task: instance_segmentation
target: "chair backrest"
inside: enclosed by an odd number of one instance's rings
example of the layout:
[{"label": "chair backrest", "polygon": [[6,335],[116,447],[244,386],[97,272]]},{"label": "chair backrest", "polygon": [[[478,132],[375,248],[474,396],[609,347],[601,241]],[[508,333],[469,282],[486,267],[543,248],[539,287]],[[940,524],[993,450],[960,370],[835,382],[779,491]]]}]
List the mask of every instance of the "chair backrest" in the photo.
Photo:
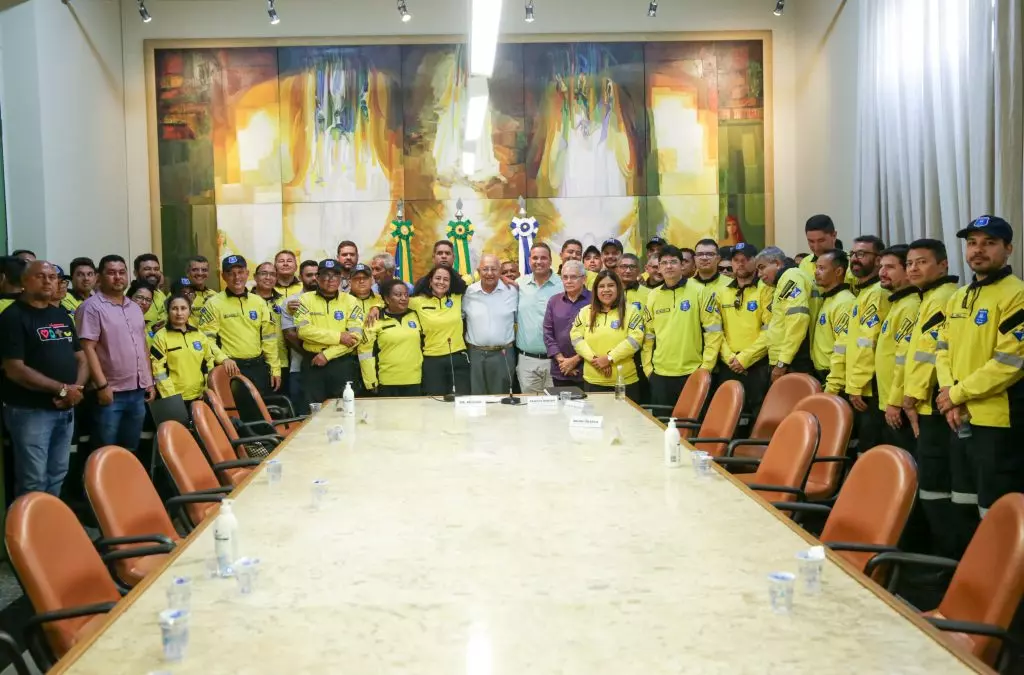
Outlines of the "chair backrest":
[{"label": "chair backrest", "polygon": [[179,393],[171,397],[156,399],[148,404],[149,410],[154,422],[157,427],[164,421],[177,421],[188,427],[190,423],[188,412],[185,402]]},{"label": "chair backrest", "polygon": [[[786,416],[795,410],[797,405],[802,399],[822,391],[820,382],[811,376],[801,373],[791,373],[781,377],[769,388],[750,433],[750,438],[763,439],[770,439]],[[764,446],[738,446],[734,454],[739,457],[761,457],[764,452]]]},{"label": "chair backrest", "polygon": [[[216,416],[207,404],[201,401],[195,401],[192,406],[193,421],[197,432],[211,462],[216,463],[231,461],[238,458],[229,440]],[[251,473],[251,469],[240,467],[217,472],[222,476],[222,485],[235,485]]]},{"label": "chair backrest", "polygon": [[214,413],[220,424],[224,432],[231,441],[238,440],[239,436],[238,432],[232,420],[238,417],[231,417],[225,409],[222,401],[219,395],[211,389],[207,389],[205,393],[206,402]]},{"label": "chair backrest", "polygon": [[[821,431],[816,457],[845,457],[849,443],[853,424],[853,412],[851,406],[843,399],[835,395],[827,393],[818,393],[803,398],[794,409],[810,412],[818,419]],[[831,498],[839,488],[844,466],[839,462],[821,462],[812,465],[808,480],[809,498],[817,500]],[[809,494],[813,489],[814,495]]]},{"label": "chair backrest", "polygon": [[[207,459],[196,441],[183,425],[174,421],[162,423],[157,432],[157,441],[160,454],[180,494],[186,494],[202,490],[209,490],[221,487]],[[209,504],[187,504],[186,509],[193,524],[198,524],[213,507]]]},{"label": "chair backrest", "polygon": [[218,365],[211,370],[209,376],[209,389],[213,391],[220,399],[222,406],[230,417],[238,417],[236,405],[231,388],[231,379],[228,375],[226,368],[222,365]]},{"label": "chair backrest", "polygon": [[[845,542],[895,546],[900,538],[913,505],[918,483],[916,463],[907,451],[890,445],[880,445],[865,452],[857,459],[836,499],[835,503],[821,533],[820,540],[824,542]],[[839,550],[838,554],[861,570],[874,554]],[[822,432],[824,436],[826,423],[821,419]]]},{"label": "chair backrest", "polygon": [[[782,422],[775,431],[753,478],[753,483],[783,486],[793,488],[803,488],[811,461],[814,455],[820,434],[818,421],[811,413],[804,411],[792,411]],[[796,498],[793,494],[769,492],[760,492],[760,496],[769,501],[792,501]]]},{"label": "chair backrest", "polygon": [[263,421],[271,423],[272,419],[260,393],[250,380],[244,376],[240,375],[232,378],[230,386],[237,406],[240,419],[245,423]]},{"label": "chair backrest", "polygon": [[[123,537],[153,534],[163,535],[175,541],[180,538],[173,525],[146,470],[134,454],[118,446],[105,446],[92,453],[87,460],[84,479],[86,494],[104,537]],[[129,571],[136,563],[137,559],[115,561],[120,579],[129,579]],[[146,547],[147,544],[125,546],[117,548]]]},{"label": "chair backrest", "polygon": [[[740,417],[744,400],[744,389],[742,384],[734,379],[722,383],[712,398],[710,405],[697,434],[697,438],[732,438]],[[695,443],[697,449],[705,451],[714,457],[723,456],[727,447],[727,442]]]},{"label": "chair backrest", "polygon": [[[949,620],[987,623],[1007,629],[1024,593],[1024,493],[1009,493],[997,500],[982,519],[955,572],[945,595],[936,611]],[[999,641],[986,637],[972,635],[967,636],[973,643],[972,653],[990,665],[994,664],[1000,648]]]},{"label": "chair backrest", "polygon": [[[711,372],[702,368],[695,371],[688,377],[671,414],[678,419],[699,419],[710,390],[711,382]],[[680,429],[681,438],[687,438],[693,436],[692,430]]]},{"label": "chair backrest", "polygon": [[[19,497],[13,504],[6,517],[5,537],[9,558],[35,611],[41,613],[106,602],[116,602],[121,598],[118,590],[89,537],[69,507],[56,497],[45,493],[34,492]],[[83,617],[47,623],[43,627],[54,654],[59,658],[75,644],[81,631],[95,617]]]}]

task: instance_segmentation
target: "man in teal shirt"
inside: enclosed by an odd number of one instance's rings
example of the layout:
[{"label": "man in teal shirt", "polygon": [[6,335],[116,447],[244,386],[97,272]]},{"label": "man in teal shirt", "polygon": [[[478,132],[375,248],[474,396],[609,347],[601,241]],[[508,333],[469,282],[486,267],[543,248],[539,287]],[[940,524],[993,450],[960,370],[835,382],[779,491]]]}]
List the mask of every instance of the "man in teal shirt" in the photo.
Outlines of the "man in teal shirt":
[{"label": "man in teal shirt", "polygon": [[522,276],[517,280],[519,291],[517,317],[516,348],[519,355],[516,369],[521,391],[527,394],[542,393],[547,388],[553,386],[551,374],[551,360],[548,356],[543,333],[543,322],[549,299],[564,291],[561,279],[552,274],[552,255],[549,245],[535,242],[530,252],[530,265],[533,272]]}]

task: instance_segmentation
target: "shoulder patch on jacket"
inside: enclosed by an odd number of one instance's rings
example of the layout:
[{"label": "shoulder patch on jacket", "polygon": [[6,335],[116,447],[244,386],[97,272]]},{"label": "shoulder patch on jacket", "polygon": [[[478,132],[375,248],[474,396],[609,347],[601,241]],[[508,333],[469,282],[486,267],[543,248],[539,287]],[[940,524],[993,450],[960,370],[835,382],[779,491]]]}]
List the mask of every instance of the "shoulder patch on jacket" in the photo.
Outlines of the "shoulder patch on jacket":
[{"label": "shoulder patch on jacket", "polygon": [[1014,331],[1014,329],[1024,323],[1024,309],[1021,309],[999,324],[999,330],[1003,335],[1008,334]]},{"label": "shoulder patch on jacket", "polygon": [[921,330],[922,335],[930,330],[942,324],[946,319],[944,312],[938,311],[923,324]]}]

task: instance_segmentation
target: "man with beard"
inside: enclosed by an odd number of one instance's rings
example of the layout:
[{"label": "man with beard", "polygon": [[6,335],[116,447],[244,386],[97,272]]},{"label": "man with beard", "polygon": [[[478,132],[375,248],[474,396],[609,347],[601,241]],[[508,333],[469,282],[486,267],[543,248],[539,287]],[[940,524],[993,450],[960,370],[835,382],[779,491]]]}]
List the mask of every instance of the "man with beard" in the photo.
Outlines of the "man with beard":
[{"label": "man with beard", "polygon": [[[455,256],[452,241],[445,239],[436,241],[433,247],[433,266],[446,267],[453,270]],[[473,274],[460,274],[463,281],[468,285],[474,283],[474,279]]]},{"label": "man with beard", "polygon": [[340,282],[339,293],[348,293],[350,288],[349,279],[352,268],[359,262],[359,253],[357,245],[353,241],[345,240],[339,243],[337,250],[337,260],[339,264]]},{"label": "man with beard", "polygon": [[649,289],[655,288],[663,283],[663,278],[660,272],[659,265],[659,257],[655,256],[649,256],[645,266],[644,281],[644,285]]},{"label": "man with beard", "polygon": [[195,292],[195,297],[191,306],[191,315],[194,323],[198,322],[200,312],[207,301],[216,295],[216,291],[207,287],[209,275],[209,260],[204,256],[196,255],[189,258],[186,264],[186,276]]},{"label": "man with beard", "polygon": [[137,280],[146,281],[153,289],[153,302],[145,316],[146,322],[153,332],[159,330],[166,322],[166,294],[159,287],[163,279],[159,259],[155,254],[145,253],[136,257],[134,261],[134,273]]},{"label": "man with beard", "polygon": [[879,238],[872,235],[856,237],[850,256],[852,272],[857,279],[857,300],[852,310],[845,342],[845,353],[833,353],[830,370],[825,389],[832,394],[845,391],[855,412],[855,423],[860,453],[883,443],[883,425],[871,411],[877,410],[879,403],[875,394],[875,348],[882,326],[890,310],[889,295],[882,287],[878,277],[879,256],[886,246]]},{"label": "man with beard", "polygon": [[550,299],[564,291],[561,279],[553,274],[551,251],[547,244],[537,241],[530,250],[530,261],[532,272],[518,279],[518,306],[516,315],[517,329],[515,337],[517,357],[517,377],[523,393],[539,394],[553,386],[550,361],[544,339],[544,317]]},{"label": "man with beard", "polygon": [[[297,410],[305,410],[308,405],[301,382],[300,373],[303,359],[313,357],[304,350],[295,325],[294,313],[299,307],[301,294],[316,291],[318,287],[317,276],[319,262],[312,260],[304,260],[299,267],[299,278],[302,284],[302,289],[287,298],[284,303],[284,309],[281,313],[281,328],[285,342],[289,348],[289,364],[288,395]],[[366,291],[370,288],[370,272],[363,266],[366,278]]]},{"label": "man with beard", "polygon": [[70,286],[60,305],[73,314],[85,299],[92,295],[96,282],[96,270],[95,265],[91,259],[86,257],[79,257],[72,260],[69,266],[70,279]]},{"label": "man with beard", "polygon": [[601,253],[602,267],[607,270],[616,271],[618,263],[623,253],[624,249],[622,244],[618,239],[610,238],[603,242],[601,248]]},{"label": "man with beard", "polygon": [[959,545],[968,543],[978,522],[997,499],[1008,493],[1024,491],[1024,454],[1013,432],[1024,429],[1024,383],[1020,380],[1024,367],[1024,282],[1013,274],[1008,262],[1012,249],[1012,227],[1002,218],[986,215],[973,221],[956,235],[966,241],[966,259],[975,276],[970,284],[957,290],[950,299],[946,309],[947,318],[939,333],[936,367],[940,392],[936,400],[939,410],[945,417],[951,432],[952,499],[956,514],[955,524]]},{"label": "man with beard", "polygon": [[682,256],[681,262],[682,278],[687,279],[693,278],[696,274],[695,251],[689,247],[680,249]]},{"label": "man with beard", "polygon": [[717,292],[731,280],[720,274],[718,268],[721,259],[717,243],[712,239],[701,239],[696,245],[694,255],[696,270],[693,280],[701,286],[706,288],[711,292]]}]

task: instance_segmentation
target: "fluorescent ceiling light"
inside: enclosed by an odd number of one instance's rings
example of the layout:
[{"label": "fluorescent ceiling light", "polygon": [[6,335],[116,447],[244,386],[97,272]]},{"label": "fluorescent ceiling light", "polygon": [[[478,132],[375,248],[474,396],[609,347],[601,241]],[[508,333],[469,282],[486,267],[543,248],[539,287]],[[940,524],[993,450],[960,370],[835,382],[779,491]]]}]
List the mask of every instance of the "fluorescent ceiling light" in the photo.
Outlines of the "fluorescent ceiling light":
[{"label": "fluorescent ceiling light", "polygon": [[502,0],[471,0],[470,66],[471,75],[491,76],[493,71],[502,10]]},{"label": "fluorescent ceiling light", "polygon": [[469,99],[465,131],[465,140],[470,141],[475,141],[482,137],[489,98],[487,79],[483,77],[470,77],[467,88]]}]

